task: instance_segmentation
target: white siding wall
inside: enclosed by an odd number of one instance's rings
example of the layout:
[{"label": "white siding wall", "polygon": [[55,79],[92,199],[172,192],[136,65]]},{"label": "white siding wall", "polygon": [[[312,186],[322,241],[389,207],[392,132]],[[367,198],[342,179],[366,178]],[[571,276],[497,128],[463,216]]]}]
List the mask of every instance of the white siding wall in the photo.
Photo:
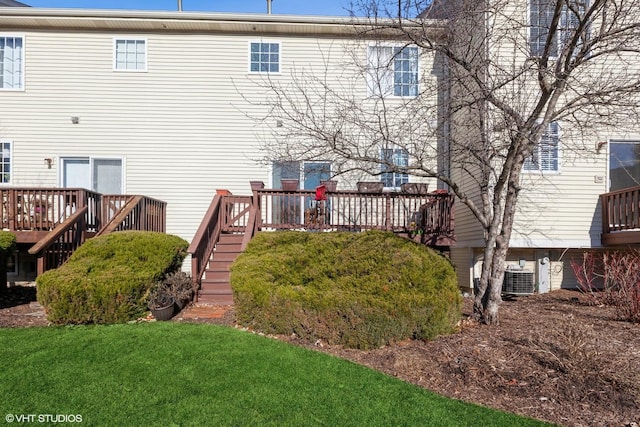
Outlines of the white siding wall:
[{"label": "white siding wall", "polygon": [[[270,129],[276,127],[276,119],[259,120],[268,116],[269,107],[264,102],[274,94],[263,87],[270,81],[283,85],[291,84],[294,76],[312,72],[334,88],[341,88],[363,101],[366,96],[366,82],[354,59],[365,63],[368,43],[343,37],[278,35],[261,36],[257,34],[188,32],[182,33],[42,30],[14,32],[25,37],[25,91],[0,91],[0,139],[13,141],[12,186],[61,186],[61,158],[74,156],[115,157],[123,159],[125,193],[147,195],[167,202],[167,232],[191,240],[217,189],[229,189],[233,194],[250,195],[249,180],[263,180],[268,188],[271,184],[271,167],[263,161],[268,155],[259,148],[274,137]],[[113,58],[114,38],[145,38],[147,45],[147,72],[114,71]],[[249,45],[251,41],[280,42],[281,72],[269,75],[249,72]],[[428,76],[433,63],[424,57],[423,74]],[[355,182],[340,182],[340,189],[354,188]],[[402,99],[389,99],[389,105],[403,103]],[[51,169],[45,162],[45,157],[54,159]],[[70,118],[78,116],[79,124],[73,124]]]},{"label": "white siding wall", "polygon": [[[130,37],[145,37],[148,44],[148,72],[113,72],[113,38],[128,33],[26,31],[25,36],[25,92],[0,92],[0,137],[13,141],[13,186],[58,186],[60,156],[122,156],[124,160],[126,193],[147,195],[168,202],[167,231],[191,240],[217,188],[229,189],[236,194],[250,194],[249,180],[262,180],[269,185],[271,170],[258,162],[265,154],[258,151],[258,138],[270,137],[268,131],[260,127],[246,115],[265,116],[266,108],[249,103],[265,99],[265,93],[256,83],[262,77],[248,73],[249,41],[260,40],[260,36],[199,34],[135,34]],[[276,81],[287,81],[295,65],[297,70],[310,67],[325,72],[325,60],[332,61],[327,68],[330,82],[343,71],[346,60],[342,40],[319,39],[287,36],[264,38],[281,42],[282,73],[271,77]],[[47,169],[44,157],[54,158],[53,168]],[[71,116],[79,116],[79,124],[71,124]]]}]

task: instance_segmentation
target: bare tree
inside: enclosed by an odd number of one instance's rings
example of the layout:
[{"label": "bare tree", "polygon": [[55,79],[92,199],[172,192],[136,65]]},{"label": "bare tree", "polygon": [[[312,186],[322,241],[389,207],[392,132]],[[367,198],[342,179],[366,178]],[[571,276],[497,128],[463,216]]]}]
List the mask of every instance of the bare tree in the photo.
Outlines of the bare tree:
[{"label": "bare tree", "polygon": [[[636,115],[640,94],[640,0],[444,0],[435,2],[415,0],[364,1],[353,5],[366,13],[366,20],[354,20],[362,45],[339,67],[333,66],[322,71],[297,70],[289,83],[262,82],[269,93],[270,115],[285,125],[274,129],[275,137],[266,147],[270,157],[332,160],[339,175],[358,171],[375,174],[392,171],[435,180],[450,190],[473,215],[483,232],[484,250],[481,274],[475,292],[474,314],[487,324],[497,324],[506,259],[523,182],[522,168],[536,169],[540,163],[559,160],[545,157],[549,134],[559,122],[563,129],[563,149],[582,155],[594,154],[595,148],[585,143],[587,137],[629,123],[629,114]],[[419,86],[412,81],[410,71],[394,85],[392,67],[412,67],[412,55],[421,54],[422,73]],[[380,154],[382,148],[396,147],[409,155],[405,164]]]}]

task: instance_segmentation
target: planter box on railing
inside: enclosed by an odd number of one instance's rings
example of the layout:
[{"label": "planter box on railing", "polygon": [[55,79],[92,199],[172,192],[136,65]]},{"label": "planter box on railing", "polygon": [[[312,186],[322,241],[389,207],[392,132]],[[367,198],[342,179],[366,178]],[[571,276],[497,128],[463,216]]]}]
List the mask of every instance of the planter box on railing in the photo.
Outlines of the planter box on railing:
[{"label": "planter box on railing", "polygon": [[321,181],[320,184],[325,186],[326,190],[330,192],[335,192],[337,189],[337,181],[333,180],[329,180],[325,181]]},{"label": "planter box on railing", "polygon": [[428,193],[428,183],[405,183],[401,185],[401,192],[409,194],[418,194],[423,195]]},{"label": "planter box on railing", "polygon": [[375,193],[382,192],[384,187],[382,182],[374,181],[362,181],[357,183],[357,191],[361,193]]},{"label": "planter box on railing", "polygon": [[294,179],[283,179],[281,180],[282,190],[287,191],[294,191],[298,189],[299,181],[300,180]]},{"label": "planter box on railing", "polygon": [[265,185],[263,181],[250,181],[251,190],[254,191],[260,190],[265,188]]}]

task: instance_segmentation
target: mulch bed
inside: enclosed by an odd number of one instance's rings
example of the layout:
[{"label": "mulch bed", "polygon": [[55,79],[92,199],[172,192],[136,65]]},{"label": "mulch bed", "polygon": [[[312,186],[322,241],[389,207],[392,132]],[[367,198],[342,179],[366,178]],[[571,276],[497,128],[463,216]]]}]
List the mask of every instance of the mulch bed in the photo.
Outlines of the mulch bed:
[{"label": "mulch bed", "polygon": [[[503,302],[501,309],[501,325],[491,327],[480,325],[470,320],[461,321],[461,332],[429,342],[408,341],[369,351],[353,350],[319,343],[309,344],[292,337],[277,337],[291,343],[335,355],[375,369],[450,397],[568,426],[616,426],[637,427],[640,422],[640,326],[617,320],[611,307],[593,306],[583,294],[562,289],[548,294],[517,298]],[[35,301],[35,289],[27,287],[15,287],[0,295],[0,327],[47,326],[43,311]],[[179,321],[195,321],[235,326],[235,318],[232,308],[222,316]],[[471,299],[465,299],[465,316],[471,313]]]}]

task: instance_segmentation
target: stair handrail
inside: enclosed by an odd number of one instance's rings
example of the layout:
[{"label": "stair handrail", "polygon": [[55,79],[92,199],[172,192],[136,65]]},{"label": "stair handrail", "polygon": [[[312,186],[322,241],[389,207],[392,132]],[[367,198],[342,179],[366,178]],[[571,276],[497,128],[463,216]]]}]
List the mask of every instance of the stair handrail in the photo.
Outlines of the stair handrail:
[{"label": "stair handrail", "polygon": [[65,219],[66,220],[59,224],[44,237],[28,250],[28,254],[37,255],[38,259],[38,270],[37,274],[39,275],[45,272],[49,266],[45,262],[44,256],[49,248],[55,243],[66,233],[72,230],[77,224],[77,235],[72,239],[73,247],[67,256],[63,256],[58,265],[66,261],[72,252],[84,242],[86,238],[83,222],[89,207],[84,206]]},{"label": "stair handrail", "polygon": [[251,240],[254,236],[258,229],[258,219],[260,216],[258,207],[255,204],[251,206],[244,236],[241,245],[241,251],[244,252],[244,251]]},{"label": "stair handrail", "polygon": [[194,290],[198,288],[206,267],[208,261],[211,256],[222,231],[222,224],[220,224],[220,215],[223,196],[219,195],[215,195],[191,243],[188,248],[187,252],[191,255],[191,271]]},{"label": "stair handrail", "polygon": [[127,217],[136,207],[140,201],[144,196],[131,196],[127,198],[127,199],[123,207],[119,209],[119,211],[96,233],[96,237],[114,232],[123,222]]}]

